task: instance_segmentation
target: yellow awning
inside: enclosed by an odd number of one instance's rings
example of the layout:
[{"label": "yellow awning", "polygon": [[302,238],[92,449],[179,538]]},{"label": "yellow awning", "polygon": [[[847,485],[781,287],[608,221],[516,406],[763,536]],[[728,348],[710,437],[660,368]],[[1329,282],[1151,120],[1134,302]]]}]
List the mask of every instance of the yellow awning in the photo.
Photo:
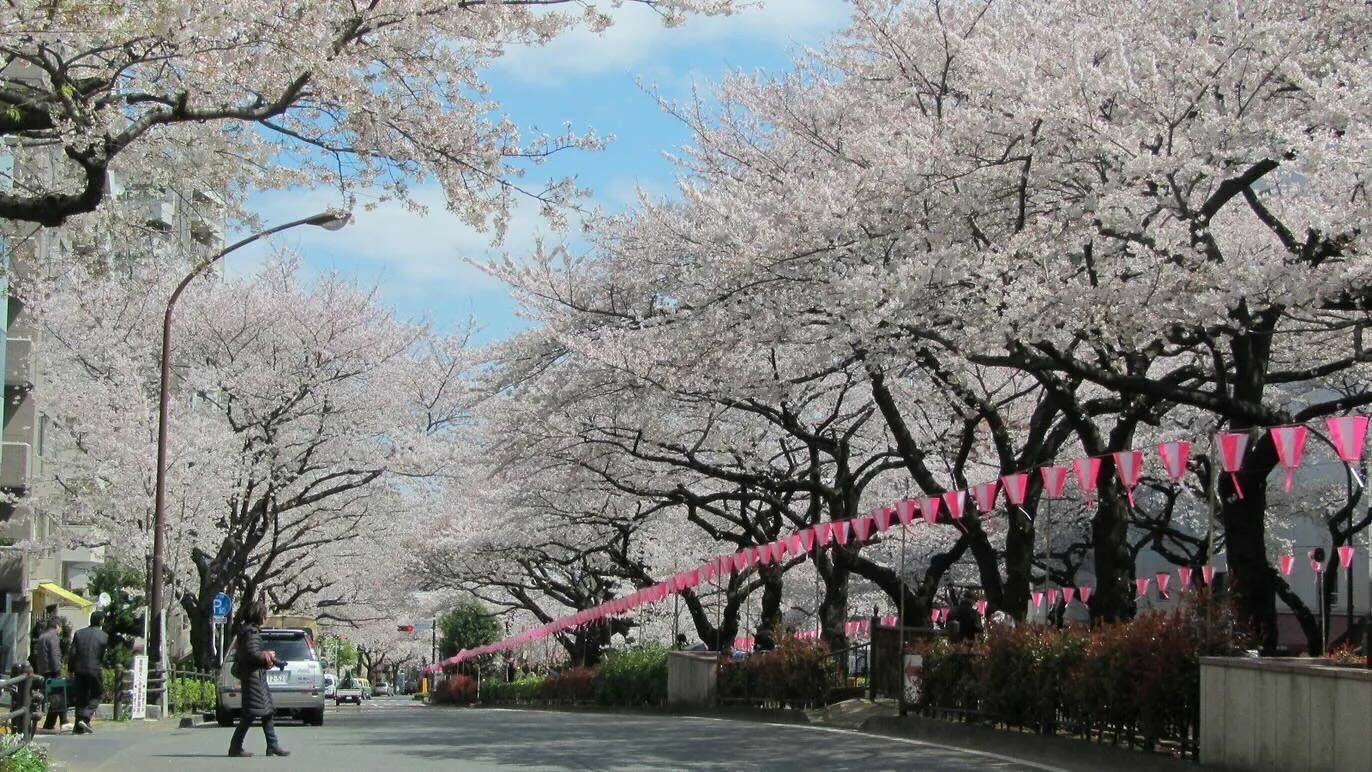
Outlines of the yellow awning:
[{"label": "yellow awning", "polygon": [[[66,605],[76,606],[84,611],[94,606],[94,602],[84,598],[54,583],[46,582],[39,584],[35,596],[40,592],[47,593],[66,601]],[[46,605],[35,602],[35,607]]]}]

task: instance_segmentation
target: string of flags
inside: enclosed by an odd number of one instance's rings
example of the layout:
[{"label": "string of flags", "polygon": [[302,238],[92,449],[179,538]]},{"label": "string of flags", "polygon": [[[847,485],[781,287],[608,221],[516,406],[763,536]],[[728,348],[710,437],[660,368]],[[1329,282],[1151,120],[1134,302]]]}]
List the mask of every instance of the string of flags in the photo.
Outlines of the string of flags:
[{"label": "string of flags", "polygon": [[[748,547],[728,555],[722,555],[658,583],[477,649],[465,650],[433,668],[519,647],[573,628],[628,614],[637,608],[713,581],[722,586],[726,577],[763,565],[779,564],[829,546],[867,543],[897,524],[907,528],[922,520],[931,527],[945,521],[961,529],[968,497],[980,516],[992,516],[1002,492],[1008,505],[1023,514],[1032,472],[1037,471],[1046,499],[1065,499],[1069,475],[1084,503],[1092,504],[1105,455],[1073,459],[1071,465],[1046,465],[936,495],[898,500],[851,519],[819,523],[780,537],[770,543]],[[1350,415],[1325,419],[1329,442],[1357,485],[1366,485],[1357,468],[1363,457],[1369,426],[1368,416]],[[1302,466],[1309,427],[1303,424],[1268,427],[1284,473],[1283,490],[1292,491],[1296,469]],[[1248,432],[1221,432],[1213,436],[1222,472],[1230,476],[1236,497],[1244,497],[1239,476],[1251,439]],[[1148,455],[1140,449],[1109,452],[1116,476],[1131,506],[1135,505],[1134,493],[1142,477]],[[1154,449],[1164,473],[1175,484],[1186,475],[1193,445],[1185,439],[1159,443]],[[1038,609],[1045,600],[1055,608],[1060,592],[1063,603],[1089,603],[1092,587],[1080,586],[1032,591],[1031,602]],[[1138,597],[1145,598],[1152,583],[1165,598],[1171,575],[1161,571],[1153,577],[1137,577],[1135,583]],[[1192,568],[1177,569],[1183,591],[1191,586]],[[1290,575],[1295,557],[1284,554],[1279,560],[1282,574]],[[1353,547],[1339,547],[1339,559],[1344,567],[1351,565]],[[946,621],[948,608],[931,610],[931,622]],[[1212,583],[1214,566],[1201,566],[1202,582]],[[978,613],[985,615],[985,601],[978,602]],[[1311,557],[1312,568],[1318,572],[1322,567]]]}]

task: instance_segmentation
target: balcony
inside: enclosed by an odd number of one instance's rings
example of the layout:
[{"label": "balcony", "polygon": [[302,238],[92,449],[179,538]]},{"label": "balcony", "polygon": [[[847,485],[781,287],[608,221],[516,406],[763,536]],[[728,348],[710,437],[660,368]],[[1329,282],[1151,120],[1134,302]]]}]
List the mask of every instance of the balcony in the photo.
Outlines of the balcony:
[{"label": "balcony", "polygon": [[30,481],[31,445],[25,442],[2,442],[0,446],[0,488],[13,489],[28,489]]},{"label": "balcony", "polygon": [[5,386],[31,386],[33,382],[33,342],[31,338],[17,337],[6,338],[5,363]]}]

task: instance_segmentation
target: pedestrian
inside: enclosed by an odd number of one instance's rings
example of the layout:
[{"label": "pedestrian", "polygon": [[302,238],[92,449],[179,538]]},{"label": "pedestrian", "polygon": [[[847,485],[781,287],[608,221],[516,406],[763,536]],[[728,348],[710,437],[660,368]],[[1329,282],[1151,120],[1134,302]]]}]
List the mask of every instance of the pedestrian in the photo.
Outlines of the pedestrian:
[{"label": "pedestrian", "polygon": [[264,602],[259,601],[249,607],[245,626],[237,634],[235,672],[241,683],[242,711],[240,720],[232,736],[228,752],[229,757],[249,757],[254,754],[243,750],[243,742],[255,719],[261,718],[266,744],[266,756],[288,756],[289,752],[281,747],[274,727],[274,707],[264,672],[272,667],[284,668],[287,663],[277,658],[274,651],[263,649],[259,628],[267,619],[268,609]]},{"label": "pedestrian", "polygon": [[61,732],[67,723],[67,706],[58,691],[49,692],[49,686],[55,686],[52,682],[61,680],[62,660],[60,641],[61,625],[57,617],[50,617],[43,623],[43,630],[35,641],[32,662],[35,673],[44,677],[44,693],[49,693],[48,710],[43,729],[48,730],[56,729]]},{"label": "pedestrian", "polygon": [[950,616],[950,637],[955,642],[974,641],[981,631],[980,615],[974,609],[971,597],[964,595]]},{"label": "pedestrian", "polygon": [[105,613],[96,610],[91,616],[89,626],[76,632],[72,637],[69,656],[69,671],[72,676],[76,718],[73,734],[92,734],[91,721],[99,706],[103,690],[102,677],[102,666],[110,640],[108,635],[102,628]]}]

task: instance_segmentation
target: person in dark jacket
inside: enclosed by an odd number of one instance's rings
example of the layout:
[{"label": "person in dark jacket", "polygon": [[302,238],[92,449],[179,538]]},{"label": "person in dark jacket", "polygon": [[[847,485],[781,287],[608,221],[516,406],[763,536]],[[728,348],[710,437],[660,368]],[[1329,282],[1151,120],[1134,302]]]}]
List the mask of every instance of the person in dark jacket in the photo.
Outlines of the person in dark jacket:
[{"label": "person in dark jacket", "polygon": [[265,622],[268,612],[266,604],[260,601],[249,607],[246,625],[239,631],[236,644],[236,666],[241,684],[242,704],[241,718],[232,736],[228,752],[229,757],[249,757],[254,755],[243,750],[243,742],[255,719],[261,718],[267,747],[267,756],[288,756],[289,752],[280,746],[274,727],[274,707],[264,672],[272,667],[284,667],[286,663],[278,659],[274,652],[263,648],[259,628]]},{"label": "person in dark jacket", "polygon": [[975,611],[972,598],[968,596],[964,596],[953,610],[950,616],[950,636],[953,641],[974,641],[981,632],[980,615]]},{"label": "person in dark jacket", "polygon": [[[46,620],[43,626],[43,631],[34,642],[32,662],[35,673],[44,677],[46,689],[47,681],[62,678],[62,660],[60,641],[61,627],[57,618],[53,617]],[[67,722],[67,707],[62,698],[62,692],[58,691],[50,695],[47,714],[43,727],[47,730],[64,727]]]},{"label": "person in dark jacket", "polygon": [[97,611],[91,615],[90,626],[76,632],[72,638],[69,657],[69,670],[73,679],[73,698],[76,708],[76,721],[73,734],[89,734],[94,733],[90,723],[99,706],[102,693],[102,666],[110,640],[108,635],[102,628],[105,613]]}]

